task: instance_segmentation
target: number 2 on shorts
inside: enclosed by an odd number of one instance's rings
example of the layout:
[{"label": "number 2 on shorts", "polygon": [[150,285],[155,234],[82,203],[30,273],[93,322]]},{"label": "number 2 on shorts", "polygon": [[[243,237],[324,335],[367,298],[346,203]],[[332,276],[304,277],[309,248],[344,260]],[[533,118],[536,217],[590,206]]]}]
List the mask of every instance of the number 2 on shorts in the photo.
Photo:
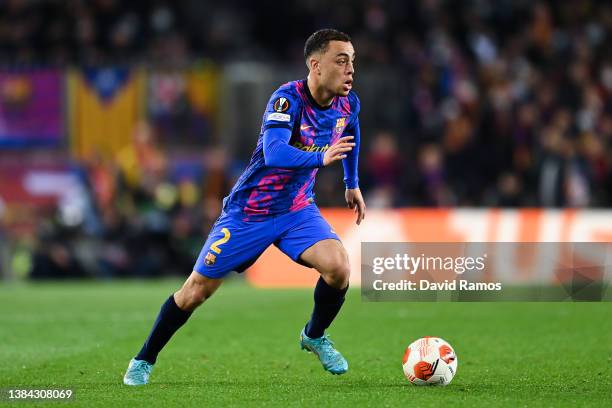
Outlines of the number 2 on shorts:
[{"label": "number 2 on shorts", "polygon": [[229,240],[231,236],[230,231],[226,228],[222,228],[221,232],[223,232],[224,236],[211,244],[210,249],[214,252],[218,254],[222,253],[221,252],[221,248],[220,250],[219,246],[225,243]]}]

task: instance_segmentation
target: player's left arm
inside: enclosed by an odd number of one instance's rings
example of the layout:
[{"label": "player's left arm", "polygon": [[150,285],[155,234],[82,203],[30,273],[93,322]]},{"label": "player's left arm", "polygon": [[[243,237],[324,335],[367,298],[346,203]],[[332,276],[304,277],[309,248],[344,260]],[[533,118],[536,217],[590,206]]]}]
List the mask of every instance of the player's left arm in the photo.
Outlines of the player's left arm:
[{"label": "player's left arm", "polygon": [[344,181],[346,188],[345,197],[348,207],[354,210],[357,215],[356,223],[358,226],[365,217],[366,207],[364,200],[359,187],[358,168],[358,161],[360,142],[360,130],[358,117],[356,116],[346,129],[344,133],[345,136],[350,135],[354,137],[353,142],[355,145],[351,151],[347,153],[347,157],[343,159],[344,177]]}]

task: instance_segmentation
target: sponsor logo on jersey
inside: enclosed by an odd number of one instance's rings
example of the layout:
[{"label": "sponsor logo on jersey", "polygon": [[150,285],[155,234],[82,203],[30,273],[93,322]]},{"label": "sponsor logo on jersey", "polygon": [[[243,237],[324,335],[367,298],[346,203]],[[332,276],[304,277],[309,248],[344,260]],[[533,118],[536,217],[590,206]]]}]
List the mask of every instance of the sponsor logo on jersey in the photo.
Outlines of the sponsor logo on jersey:
[{"label": "sponsor logo on jersey", "polygon": [[325,152],[329,147],[328,143],[324,146],[317,146],[316,144],[310,145],[305,145],[302,143],[298,141],[297,141],[293,143],[293,147],[295,147],[303,151],[310,152]]},{"label": "sponsor logo on jersey", "polygon": [[279,97],[274,103],[273,107],[276,112],[284,112],[288,110],[290,106],[288,99],[284,97]]},{"label": "sponsor logo on jersey", "polygon": [[283,122],[289,122],[290,120],[290,115],[288,114],[276,112],[268,113],[267,120],[273,120]]}]

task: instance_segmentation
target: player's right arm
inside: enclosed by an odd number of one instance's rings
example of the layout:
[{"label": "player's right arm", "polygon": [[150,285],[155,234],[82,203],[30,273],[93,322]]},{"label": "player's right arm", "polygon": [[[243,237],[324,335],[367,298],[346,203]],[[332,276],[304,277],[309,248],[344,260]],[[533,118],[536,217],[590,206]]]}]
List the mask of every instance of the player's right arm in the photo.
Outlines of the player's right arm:
[{"label": "player's right arm", "polygon": [[291,137],[291,130],[277,127],[273,127],[264,131],[263,138],[263,153],[266,166],[270,167],[287,168],[291,169],[296,168],[315,168],[323,166],[323,160],[322,153],[317,152],[313,153],[306,152],[289,145],[289,141]]},{"label": "player's right arm", "polygon": [[263,149],[265,164],[270,167],[289,168],[313,168],[326,166],[336,161],[346,158],[346,154],[352,149],[355,144],[350,142],[353,136],[344,137],[328,148],[326,152],[306,152],[289,145],[291,134],[290,130],[279,128],[272,128],[265,131],[263,137]]},{"label": "player's right arm", "polygon": [[263,132],[263,153],[266,166],[271,167],[294,169],[299,168],[316,168],[326,166],[338,160],[342,160],[355,144],[350,142],[350,137],[341,138],[324,152],[307,152],[293,147],[289,143],[294,125],[298,115],[299,100],[289,92],[277,90],[270,100],[267,107],[262,128]]}]

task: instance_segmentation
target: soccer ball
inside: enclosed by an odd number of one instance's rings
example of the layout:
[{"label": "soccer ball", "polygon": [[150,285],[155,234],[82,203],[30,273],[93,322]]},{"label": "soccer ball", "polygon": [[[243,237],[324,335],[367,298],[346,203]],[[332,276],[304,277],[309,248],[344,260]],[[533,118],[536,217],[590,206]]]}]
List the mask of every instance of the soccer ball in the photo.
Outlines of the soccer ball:
[{"label": "soccer ball", "polygon": [[405,375],[412,384],[419,385],[437,385],[446,386],[451,382],[457,371],[457,358],[453,349],[450,344],[440,338],[434,337],[425,337],[412,342],[406,349],[403,358],[403,370]]}]

